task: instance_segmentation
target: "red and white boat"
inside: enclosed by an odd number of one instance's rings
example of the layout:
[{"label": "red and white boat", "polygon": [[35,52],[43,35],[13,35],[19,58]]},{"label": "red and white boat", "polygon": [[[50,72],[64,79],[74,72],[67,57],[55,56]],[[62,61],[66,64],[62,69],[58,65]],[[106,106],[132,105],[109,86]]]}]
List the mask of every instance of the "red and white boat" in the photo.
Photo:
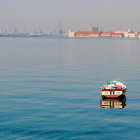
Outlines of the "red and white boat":
[{"label": "red and white boat", "polygon": [[103,86],[102,88],[101,86],[101,93],[104,97],[111,98],[116,98],[120,96],[125,94],[126,90],[126,86],[121,82],[114,80],[115,81],[106,82]]}]

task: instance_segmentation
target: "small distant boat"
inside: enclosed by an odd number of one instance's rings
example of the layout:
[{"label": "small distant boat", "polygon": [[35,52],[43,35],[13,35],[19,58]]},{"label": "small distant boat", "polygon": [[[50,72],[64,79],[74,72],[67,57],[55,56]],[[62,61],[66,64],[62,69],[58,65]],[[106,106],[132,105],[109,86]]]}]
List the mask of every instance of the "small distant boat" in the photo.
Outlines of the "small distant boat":
[{"label": "small distant boat", "polygon": [[102,86],[104,87],[101,87],[101,92],[102,96],[109,98],[115,98],[120,97],[120,96],[125,94],[126,90],[126,86],[121,82],[114,80],[113,81],[107,82]]}]

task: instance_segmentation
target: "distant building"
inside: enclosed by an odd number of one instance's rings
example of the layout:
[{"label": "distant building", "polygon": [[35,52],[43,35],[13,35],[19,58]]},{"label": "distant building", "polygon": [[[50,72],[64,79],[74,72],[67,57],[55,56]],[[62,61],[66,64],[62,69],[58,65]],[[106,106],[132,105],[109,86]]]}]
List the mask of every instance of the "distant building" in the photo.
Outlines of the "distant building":
[{"label": "distant building", "polygon": [[126,32],[124,35],[125,38],[136,38],[137,33],[135,32]]},{"label": "distant building", "polygon": [[98,25],[96,23],[93,27],[93,31],[98,31]]},{"label": "distant building", "polygon": [[112,36],[112,32],[102,32],[101,35],[101,37],[106,38],[110,38]]},{"label": "distant building", "polygon": [[123,38],[124,37],[124,33],[118,33],[112,32],[111,36],[112,34],[112,38]]},{"label": "distant building", "polygon": [[75,32],[74,32],[70,30],[69,29],[68,37],[75,37]]},{"label": "distant building", "polygon": [[124,33],[124,38],[136,38],[137,37],[137,33],[132,31],[131,29],[127,29],[129,30]]},{"label": "distant building", "polygon": [[97,32],[98,30],[98,25],[96,23],[93,27],[89,27],[88,30],[89,31],[95,32],[93,31]]},{"label": "distant building", "polygon": [[101,32],[97,31],[99,32],[87,31],[77,31],[75,34],[76,37],[91,38],[89,37],[94,38],[100,37]]},{"label": "distant building", "polygon": [[136,33],[134,32],[130,32],[132,33],[128,33],[128,37],[131,38],[135,38],[136,37]]},{"label": "distant building", "polygon": [[137,32],[137,38],[140,38],[140,32]]},{"label": "distant building", "polygon": [[67,35],[69,36],[67,37],[71,37],[84,38],[140,38],[140,32],[134,32],[130,29],[126,30],[128,31],[123,30],[111,31],[112,32],[105,31],[107,32],[98,31],[98,26],[97,24],[92,27],[90,27],[89,26],[88,31],[79,31],[73,32],[70,30]]},{"label": "distant building", "polygon": [[128,32],[125,32],[124,37],[125,38],[129,38]]},{"label": "distant building", "polygon": [[122,30],[119,30],[115,31],[112,32],[116,33],[126,33],[128,31]]},{"label": "distant building", "polygon": [[88,30],[88,31],[92,32],[93,31],[93,27],[89,27]]}]

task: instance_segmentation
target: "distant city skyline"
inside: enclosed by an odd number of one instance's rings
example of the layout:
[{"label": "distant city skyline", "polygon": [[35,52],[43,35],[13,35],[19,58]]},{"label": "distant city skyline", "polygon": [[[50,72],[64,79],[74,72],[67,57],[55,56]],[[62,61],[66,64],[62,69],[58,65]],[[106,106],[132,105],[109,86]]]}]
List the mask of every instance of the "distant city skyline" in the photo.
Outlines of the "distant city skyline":
[{"label": "distant city skyline", "polygon": [[19,30],[25,30],[23,29],[32,30],[33,28],[37,28],[40,27],[47,32],[55,31],[57,28],[60,21],[64,30],[67,31],[70,29],[75,30],[84,30],[88,29],[86,28],[95,24],[99,24],[99,28],[105,30],[126,30],[129,28],[133,28],[133,30],[139,30],[140,32],[140,21],[139,17],[140,9],[140,1],[138,0],[119,0],[115,1],[111,0],[73,0],[69,1],[63,0],[38,0],[26,0],[22,1],[18,0],[0,0],[1,3],[0,8],[0,27],[5,26],[6,28],[10,28],[14,26]]}]

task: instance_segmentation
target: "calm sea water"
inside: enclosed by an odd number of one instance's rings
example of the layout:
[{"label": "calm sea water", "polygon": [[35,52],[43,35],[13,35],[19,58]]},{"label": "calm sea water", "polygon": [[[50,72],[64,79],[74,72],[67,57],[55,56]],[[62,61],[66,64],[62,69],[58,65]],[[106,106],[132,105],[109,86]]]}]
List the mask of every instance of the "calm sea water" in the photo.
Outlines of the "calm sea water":
[{"label": "calm sea water", "polygon": [[[17,38],[0,38],[0,139],[13,140],[48,140],[46,139],[57,140],[65,139],[72,140],[97,140],[128,139],[132,140],[140,138],[140,40],[102,39],[49,39]],[[123,81],[126,85],[128,89],[125,97],[121,100],[101,100],[100,87],[106,80],[110,80],[115,79]],[[107,108],[103,108],[105,104]]]}]

